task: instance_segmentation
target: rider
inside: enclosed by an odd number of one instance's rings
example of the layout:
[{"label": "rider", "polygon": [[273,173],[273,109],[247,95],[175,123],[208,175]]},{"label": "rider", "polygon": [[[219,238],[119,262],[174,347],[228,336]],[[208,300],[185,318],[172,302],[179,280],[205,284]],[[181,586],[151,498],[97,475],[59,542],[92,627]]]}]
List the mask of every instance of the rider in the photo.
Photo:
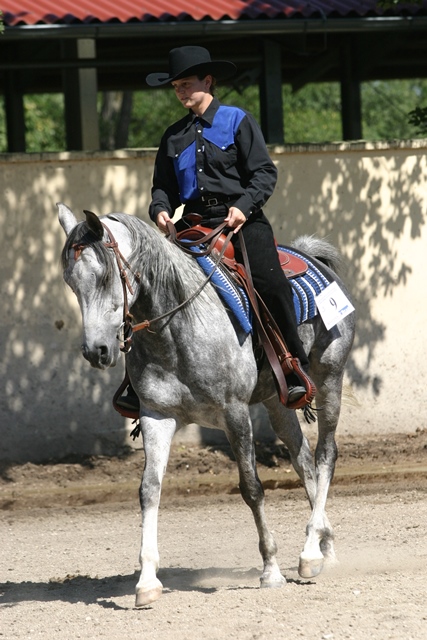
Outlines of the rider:
[{"label": "rider", "polygon": [[[169,52],[169,73],[150,73],[145,80],[152,88],[171,83],[179,100],[188,111],[183,118],[168,128],[162,138],[155,161],[151,202],[148,214],[163,233],[179,205],[184,204],[184,214],[197,213],[202,215],[202,226],[214,227],[225,221],[229,227],[234,229],[233,241],[237,261],[242,262],[238,231],[242,230],[254,286],[272,314],[287,343],[290,353],[298,358],[303,368],[308,370],[308,359],[298,335],[291,287],[281,268],[271,225],[262,211],[262,207],[274,191],[277,179],[277,170],[269,155],[260,128],[251,114],[238,107],[222,105],[214,95],[216,78],[226,79],[234,75],[237,67],[230,61],[212,61],[208,50],[198,46],[182,46]],[[287,376],[288,403],[298,401],[307,391],[295,373]],[[119,404],[132,408],[138,403],[137,397],[132,395],[119,398]]]}]

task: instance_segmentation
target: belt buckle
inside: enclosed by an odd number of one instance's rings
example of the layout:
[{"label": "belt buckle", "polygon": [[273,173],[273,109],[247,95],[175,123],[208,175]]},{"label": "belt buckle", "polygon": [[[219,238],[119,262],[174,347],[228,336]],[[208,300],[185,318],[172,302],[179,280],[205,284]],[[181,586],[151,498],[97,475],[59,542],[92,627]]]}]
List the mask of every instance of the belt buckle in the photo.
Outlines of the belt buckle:
[{"label": "belt buckle", "polygon": [[215,198],[208,198],[207,201],[207,206],[218,206],[216,205],[220,204],[217,198],[213,197]]}]

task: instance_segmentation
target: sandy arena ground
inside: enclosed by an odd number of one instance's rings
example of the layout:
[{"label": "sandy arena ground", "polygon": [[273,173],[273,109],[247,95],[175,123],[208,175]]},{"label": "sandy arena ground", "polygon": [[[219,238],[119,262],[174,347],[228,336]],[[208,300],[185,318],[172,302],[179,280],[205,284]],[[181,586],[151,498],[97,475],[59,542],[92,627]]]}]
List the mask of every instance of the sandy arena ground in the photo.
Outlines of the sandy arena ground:
[{"label": "sandy arena ground", "polygon": [[427,636],[427,431],[417,433],[338,441],[341,454],[328,505],[328,515],[335,529],[339,566],[312,580],[301,580],[297,573],[298,557],[304,542],[305,526],[309,515],[308,504],[282,446],[258,446],[259,472],[266,488],[266,513],[279,547],[278,559],[288,585],[278,590],[259,590],[260,559],[252,516],[238,494],[236,468],[227,450],[177,445],[172,452],[159,518],[160,573],[165,592],[159,601],[143,609],[134,609],[134,590],[137,579],[140,521],[137,492],[143,460],[142,450],[113,459],[101,458],[63,461],[57,464],[4,466],[0,477],[1,535],[0,588],[0,638],[42,639],[177,640],[196,638],[207,640],[309,639],[314,640],[420,640]]}]

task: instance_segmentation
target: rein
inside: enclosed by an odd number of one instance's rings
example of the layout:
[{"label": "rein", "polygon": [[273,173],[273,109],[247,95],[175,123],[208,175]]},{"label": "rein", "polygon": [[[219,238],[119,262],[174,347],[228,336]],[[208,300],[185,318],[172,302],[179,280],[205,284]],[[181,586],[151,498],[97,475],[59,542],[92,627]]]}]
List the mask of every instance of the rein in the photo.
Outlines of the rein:
[{"label": "rein", "polygon": [[[166,237],[169,241],[178,246],[185,253],[193,257],[210,255],[217,239],[226,226],[226,223],[222,223],[210,233],[203,235],[195,241],[180,240],[176,231],[175,225],[168,220],[167,225],[168,233]],[[197,288],[195,292],[180,304],[169,311],[151,320],[145,320],[132,326],[133,332],[148,328],[153,323],[173,315],[191,302],[200,294],[212,277],[218,266],[225,252],[234,232],[232,228],[227,235],[221,250],[215,258],[214,262],[214,266],[201,285]],[[208,244],[208,248],[200,250],[196,253],[191,251],[191,247],[198,246]]]},{"label": "rein", "polygon": [[[214,261],[214,265],[211,271],[195,292],[180,304],[164,314],[150,320],[145,320],[136,324],[132,324],[133,317],[129,310],[128,301],[128,290],[131,296],[134,292],[125,269],[132,273],[136,281],[140,283],[140,273],[132,271],[131,267],[118,248],[118,244],[108,226],[101,222],[109,237],[109,242],[103,242],[105,247],[113,250],[118,268],[123,290],[123,321],[119,328],[118,337],[123,344],[119,349],[125,353],[129,353],[132,347],[132,341],[133,333],[143,329],[147,329],[154,323],[173,315],[193,301],[205,287],[212,277],[224,255],[234,233],[233,228],[229,231],[219,252]],[[168,233],[166,238],[181,249],[187,254],[193,256],[206,256],[212,253],[215,243],[223,230],[227,225],[223,223],[208,233],[193,241],[180,240],[173,222],[167,222]],[[91,243],[82,242],[71,245],[74,251],[75,261],[79,258],[83,249]],[[194,253],[191,247],[206,245],[206,248]],[[119,334],[121,330],[123,335]]]}]

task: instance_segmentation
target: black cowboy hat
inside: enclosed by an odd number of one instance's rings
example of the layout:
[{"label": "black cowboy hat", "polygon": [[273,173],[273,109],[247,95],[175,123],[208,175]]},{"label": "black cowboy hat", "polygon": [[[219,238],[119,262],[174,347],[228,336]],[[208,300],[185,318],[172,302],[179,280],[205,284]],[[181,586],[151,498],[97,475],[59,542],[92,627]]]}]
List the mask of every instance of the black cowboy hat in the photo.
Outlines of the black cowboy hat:
[{"label": "black cowboy hat", "polygon": [[184,46],[172,49],[169,53],[169,73],[151,73],[146,78],[147,84],[153,87],[161,86],[178,79],[195,75],[205,76],[209,74],[223,80],[232,76],[236,71],[236,67],[232,62],[224,61],[212,61],[208,50],[199,46]]}]

